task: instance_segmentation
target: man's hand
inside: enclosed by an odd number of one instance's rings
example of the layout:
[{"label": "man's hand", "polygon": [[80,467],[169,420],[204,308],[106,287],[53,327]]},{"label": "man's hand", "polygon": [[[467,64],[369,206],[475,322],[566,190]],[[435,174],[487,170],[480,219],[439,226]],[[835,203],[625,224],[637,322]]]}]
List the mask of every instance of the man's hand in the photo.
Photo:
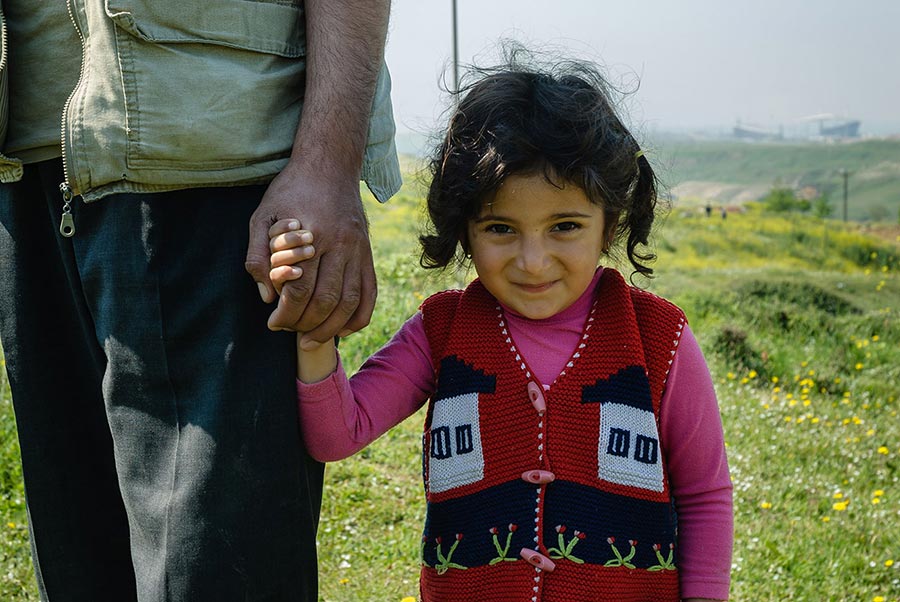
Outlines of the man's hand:
[{"label": "man's hand", "polygon": [[269,228],[283,218],[297,218],[316,240],[315,257],[306,261],[303,266],[303,277],[286,283],[278,296],[278,305],[269,318],[268,325],[271,330],[292,330],[304,333],[300,345],[322,343],[339,334],[345,335],[365,327],[369,322],[375,303],[377,287],[366,220],[356,180],[335,182],[321,174],[307,175],[291,163],[273,180],[250,221],[250,240],[245,267],[258,284],[264,301],[271,302],[277,297],[268,273],[270,268]]},{"label": "man's hand", "polygon": [[269,328],[302,331],[301,345],[327,341],[335,335],[357,331],[368,324],[376,299],[376,281],[366,220],[359,193],[359,182],[376,82],[381,68],[389,14],[389,0],[305,0],[307,53],[304,103],[290,158],[282,172],[272,181],[251,220],[246,267],[259,286],[264,301],[271,302],[276,294],[268,275],[269,265],[268,228],[283,218],[296,218],[315,236],[316,256],[303,264],[304,276],[283,286],[277,307],[268,320]]}]

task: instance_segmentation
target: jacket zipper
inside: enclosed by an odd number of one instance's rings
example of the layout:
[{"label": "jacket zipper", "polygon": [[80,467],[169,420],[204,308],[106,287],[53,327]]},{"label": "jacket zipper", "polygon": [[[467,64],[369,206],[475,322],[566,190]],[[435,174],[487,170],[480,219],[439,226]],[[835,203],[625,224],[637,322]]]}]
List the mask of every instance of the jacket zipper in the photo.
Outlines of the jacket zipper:
[{"label": "jacket zipper", "polygon": [[73,11],[73,0],[66,0],[66,6],[69,17],[78,35],[81,45],[81,53],[82,57],[78,81],[64,104],[61,121],[61,155],[64,179],[59,188],[63,199],[63,207],[60,228],[60,233],[66,237],[72,237],[75,233],[74,219],[71,213],[71,203],[76,195],[69,184],[70,180],[66,153],[67,143],[67,133],[66,120],[71,102],[83,79],[85,68],[85,39],[81,29],[78,24]]},{"label": "jacket zipper", "polygon": [[74,220],[71,214],[71,202],[75,196],[65,181],[59,185],[63,200],[63,208],[59,230],[61,235],[68,238],[74,236],[75,232]]}]

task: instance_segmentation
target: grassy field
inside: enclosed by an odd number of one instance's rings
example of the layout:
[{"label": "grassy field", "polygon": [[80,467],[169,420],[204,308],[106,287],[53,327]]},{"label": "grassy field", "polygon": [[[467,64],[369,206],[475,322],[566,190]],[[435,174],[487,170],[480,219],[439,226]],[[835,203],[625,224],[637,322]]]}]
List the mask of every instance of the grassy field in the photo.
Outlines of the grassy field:
[{"label": "grassy field", "polygon": [[843,179],[840,171],[848,170],[848,214],[851,220],[890,220],[896,223],[900,206],[900,140],[878,139],[831,143],[751,143],[735,141],[713,141],[691,142],[663,138],[651,153],[663,176],[682,204],[705,204],[706,200],[731,205],[762,197],[774,186],[784,186],[798,191],[807,188],[817,194],[828,193],[834,208],[834,217],[842,216]]},{"label": "grassy field", "polygon": [[[830,221],[750,213],[719,218],[686,217],[674,211],[657,231],[657,276],[648,287],[683,306],[707,356],[719,395],[735,489],[736,530],[731,599],[749,602],[785,600],[900,602],[900,289],[900,232],[895,228],[864,228]],[[332,602],[408,602],[416,600],[420,533],[424,512],[419,457],[421,414],[399,426],[352,459],[330,465],[319,536],[321,600]],[[444,287],[464,285],[468,275],[432,275],[418,268],[414,238],[421,220],[420,189],[410,183],[389,206],[369,206],[380,286],[379,305],[371,327],[341,344],[346,366],[351,370],[380,345],[429,293]],[[2,382],[0,508],[2,515],[0,600],[35,600],[27,549],[27,534],[8,390]]]}]

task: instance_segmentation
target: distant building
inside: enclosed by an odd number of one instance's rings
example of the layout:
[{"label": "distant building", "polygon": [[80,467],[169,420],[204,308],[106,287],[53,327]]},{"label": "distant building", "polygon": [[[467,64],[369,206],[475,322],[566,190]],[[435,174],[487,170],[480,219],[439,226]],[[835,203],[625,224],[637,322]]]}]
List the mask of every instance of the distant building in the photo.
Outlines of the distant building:
[{"label": "distant building", "polygon": [[859,129],[861,122],[858,120],[849,120],[844,122],[828,126],[820,125],[820,133],[823,137],[836,138],[855,138],[859,136]]},{"label": "distant building", "polygon": [[776,129],[755,124],[743,123],[739,120],[732,129],[732,137],[737,140],[767,142],[778,142],[786,140],[810,140],[827,141],[855,139],[860,137],[861,120],[837,116],[831,113],[822,113],[801,118],[795,123],[788,125],[788,131],[786,136],[784,125],[780,126]]},{"label": "distant building", "polygon": [[760,126],[749,124],[742,124],[739,122],[733,127],[733,134],[735,138],[746,140],[755,140],[759,141],[768,140],[781,140],[783,136],[782,130],[774,131]]},{"label": "distant building", "polygon": [[824,113],[804,117],[801,121],[818,123],[818,137],[830,139],[858,138],[861,121],[856,119],[839,117],[830,113]]}]

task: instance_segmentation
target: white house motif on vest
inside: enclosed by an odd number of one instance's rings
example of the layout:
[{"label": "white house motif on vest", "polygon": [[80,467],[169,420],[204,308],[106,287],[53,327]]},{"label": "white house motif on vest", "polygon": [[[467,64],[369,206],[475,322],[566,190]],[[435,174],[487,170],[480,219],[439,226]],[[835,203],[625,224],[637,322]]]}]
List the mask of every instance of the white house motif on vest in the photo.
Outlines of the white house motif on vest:
[{"label": "white house motif on vest", "polygon": [[648,379],[642,367],[632,366],[583,389],[582,403],[601,403],[598,451],[598,478],[612,483],[662,492],[664,487],[658,428],[652,405]]},{"label": "white house motif on vest", "polygon": [[442,359],[438,385],[432,400],[433,404],[429,449],[425,450],[428,455],[427,487],[430,492],[436,493],[477,482],[484,478],[484,459],[480,430],[479,393],[494,393],[496,386],[496,378],[474,369],[462,362],[454,356]]}]

